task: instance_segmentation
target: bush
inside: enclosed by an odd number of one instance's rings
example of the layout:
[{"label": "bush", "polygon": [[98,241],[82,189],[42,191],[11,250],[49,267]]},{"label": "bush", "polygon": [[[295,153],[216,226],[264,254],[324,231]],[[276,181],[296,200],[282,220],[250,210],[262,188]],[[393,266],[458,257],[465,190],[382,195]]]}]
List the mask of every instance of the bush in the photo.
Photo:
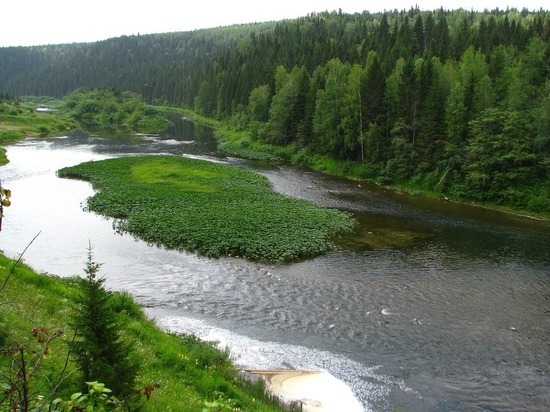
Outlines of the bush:
[{"label": "bush", "polygon": [[129,293],[125,291],[114,293],[111,298],[111,303],[113,310],[117,313],[122,313],[129,317],[133,319],[144,319],[145,316],[141,307],[137,304]]}]

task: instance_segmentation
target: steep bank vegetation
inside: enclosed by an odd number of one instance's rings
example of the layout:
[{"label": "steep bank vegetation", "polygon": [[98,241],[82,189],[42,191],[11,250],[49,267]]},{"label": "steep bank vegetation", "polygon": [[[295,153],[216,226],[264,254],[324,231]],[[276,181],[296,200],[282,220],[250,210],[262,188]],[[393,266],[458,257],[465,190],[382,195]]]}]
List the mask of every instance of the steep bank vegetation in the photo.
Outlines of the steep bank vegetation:
[{"label": "steep bank vegetation", "polygon": [[[72,342],[74,332],[70,327],[80,281],[75,278],[64,279],[37,273],[20,263],[11,274],[14,261],[0,255],[0,337],[0,369],[1,373],[0,400],[0,410],[12,410],[7,394],[12,394],[10,387],[21,384],[20,358],[14,356],[18,348],[25,348],[25,363],[30,367],[25,377],[29,383],[26,398],[29,403],[25,405],[19,404],[19,410],[61,410],[48,408],[54,396],[68,401],[72,394],[83,390],[79,384],[82,376],[71,355],[69,363],[65,364]],[[134,360],[140,366],[134,387],[142,393],[136,395],[131,410],[150,411],[180,411],[184,412],[209,411],[275,411],[280,409],[266,400],[262,386],[252,385],[239,379],[226,351],[192,337],[168,335],[159,330],[152,321],[146,319],[140,307],[124,292],[107,292],[109,308],[115,311],[117,324],[121,326],[117,331],[126,343],[132,344]],[[76,408],[63,410],[84,410]]]},{"label": "steep bank vegetation", "polygon": [[172,249],[183,249],[211,256],[230,255],[265,261],[289,261],[318,255],[331,247],[331,237],[351,231],[356,223],[348,214],[336,210],[320,208],[306,201],[286,197],[273,192],[268,180],[263,176],[237,168],[199,160],[161,156],[147,156],[113,159],[97,162],[88,162],[58,171],[60,177],[78,178],[90,181],[99,192],[88,200],[88,207],[98,213],[120,219],[118,226],[119,230],[129,232],[149,242],[162,245]]},{"label": "steep bank vegetation", "polygon": [[356,176],[387,184],[402,185],[459,198],[545,213],[550,211],[549,155],[550,151],[550,15],[548,11],[500,10],[473,12],[462,10],[422,11],[413,7],[409,10],[350,14],[331,12],[314,14],[298,19],[261,25],[248,25],[194,32],[125,37],[89,44],[0,49],[0,59],[5,62],[0,69],[0,89],[13,94],[50,94],[60,96],[79,86],[106,86],[140,93],[147,101],[191,108],[206,116],[232,122],[238,128],[249,131],[257,143],[277,145],[309,157],[347,162]]}]

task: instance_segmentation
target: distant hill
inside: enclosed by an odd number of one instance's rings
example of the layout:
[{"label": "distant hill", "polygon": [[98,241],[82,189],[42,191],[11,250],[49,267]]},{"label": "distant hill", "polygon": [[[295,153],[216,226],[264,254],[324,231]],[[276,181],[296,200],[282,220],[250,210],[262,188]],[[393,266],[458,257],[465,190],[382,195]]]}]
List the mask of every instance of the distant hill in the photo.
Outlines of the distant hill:
[{"label": "distant hill", "polygon": [[200,83],[200,75],[208,71],[214,57],[234,48],[252,33],[262,33],[276,24],[260,23],[185,32],[124,36],[96,42],[23,47],[0,47],[0,90],[12,96],[23,96],[28,95],[62,97],[78,88],[111,87],[117,89],[137,92],[150,101],[159,100],[172,104],[191,103]]},{"label": "distant hill", "polygon": [[[192,106],[203,82],[212,82],[209,87],[218,89],[223,100],[229,100],[224,91],[231,94],[230,105],[246,104],[251,90],[259,85],[272,82],[276,67],[282,65],[289,69],[295,66],[305,66],[309,72],[335,58],[350,64],[365,64],[367,53],[374,49],[383,59],[386,72],[390,71],[399,57],[436,56],[443,62],[449,59],[458,60],[470,45],[486,53],[501,45],[512,45],[520,50],[525,49],[529,39],[535,35],[548,39],[550,30],[549,13],[511,10],[479,13],[462,10],[421,11],[417,9],[384,13],[345,14],[333,12],[315,13],[302,18],[277,22],[247,24],[185,32],[124,36],[97,42],[25,47],[0,47],[0,92],[15,96],[32,95],[61,97],[80,87],[110,87],[137,92],[150,102],[162,102],[174,105]],[[232,111],[223,107],[223,112]]]}]

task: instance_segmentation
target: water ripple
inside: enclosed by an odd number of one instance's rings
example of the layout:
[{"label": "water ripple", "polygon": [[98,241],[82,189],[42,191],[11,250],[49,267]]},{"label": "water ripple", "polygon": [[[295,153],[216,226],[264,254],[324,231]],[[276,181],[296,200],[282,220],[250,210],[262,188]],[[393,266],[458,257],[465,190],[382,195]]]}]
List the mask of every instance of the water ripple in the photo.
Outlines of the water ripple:
[{"label": "water ripple", "polygon": [[[314,350],[301,346],[255,340],[232,332],[212,326],[203,321],[184,317],[167,316],[156,320],[159,324],[167,330],[174,333],[192,334],[204,340],[219,342],[220,347],[229,349],[234,362],[241,368],[270,369],[320,370],[325,371],[346,383],[363,406],[366,411],[372,411],[382,404],[390,391],[400,391],[410,397],[419,397],[413,391],[406,387],[403,383],[377,373],[378,367],[366,367],[348,358],[323,351]],[[157,311],[150,311],[153,316],[158,315]]]}]

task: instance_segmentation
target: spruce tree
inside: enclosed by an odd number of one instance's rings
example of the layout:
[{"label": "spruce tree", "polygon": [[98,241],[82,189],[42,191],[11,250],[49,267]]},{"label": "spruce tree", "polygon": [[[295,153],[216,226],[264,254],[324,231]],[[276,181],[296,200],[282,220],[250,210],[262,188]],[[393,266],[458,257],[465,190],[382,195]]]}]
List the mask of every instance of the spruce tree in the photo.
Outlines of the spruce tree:
[{"label": "spruce tree", "polygon": [[77,300],[78,309],[75,314],[74,324],[76,331],[76,336],[74,350],[76,361],[82,372],[83,382],[96,381],[102,382],[118,397],[125,397],[132,392],[138,369],[137,363],[133,360],[130,342],[125,342],[120,333],[122,322],[111,304],[111,294],[104,287],[105,278],[97,277],[101,264],[94,262],[90,245],[84,271],[86,276],[81,282],[81,288]]}]

